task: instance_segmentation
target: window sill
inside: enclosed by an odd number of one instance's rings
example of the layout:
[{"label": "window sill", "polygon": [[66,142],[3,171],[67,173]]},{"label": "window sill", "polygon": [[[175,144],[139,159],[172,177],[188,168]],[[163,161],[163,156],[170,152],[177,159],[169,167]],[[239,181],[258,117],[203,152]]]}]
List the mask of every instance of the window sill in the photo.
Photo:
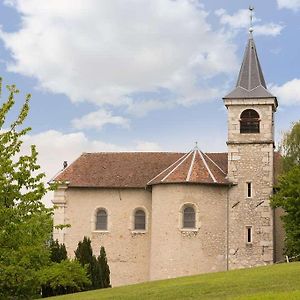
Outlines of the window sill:
[{"label": "window sill", "polygon": [[147,230],[132,230],[131,233],[134,234],[146,234],[147,232]]},{"label": "window sill", "polygon": [[180,231],[183,232],[196,232],[200,229],[196,228],[180,228]]},{"label": "window sill", "polygon": [[93,233],[110,233],[110,231],[106,230],[93,230]]}]

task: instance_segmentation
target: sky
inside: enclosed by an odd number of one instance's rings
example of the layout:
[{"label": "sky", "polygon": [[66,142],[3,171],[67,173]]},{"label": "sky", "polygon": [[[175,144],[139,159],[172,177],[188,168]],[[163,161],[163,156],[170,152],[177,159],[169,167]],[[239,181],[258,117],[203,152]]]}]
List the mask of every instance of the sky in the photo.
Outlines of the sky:
[{"label": "sky", "polygon": [[[32,93],[30,113],[25,125],[33,128],[24,141],[25,150],[32,144],[36,144],[39,154],[39,162],[49,181],[61,168],[64,161],[72,162],[83,152],[118,151],[162,151],[185,152],[194,147],[196,140],[201,151],[218,152],[226,151],[227,125],[227,114],[221,98],[234,88],[248,37],[249,21],[249,4],[254,5],[253,34],[268,89],[278,98],[279,105],[275,121],[275,139],[278,146],[283,132],[290,129],[292,122],[300,120],[300,0],[233,1],[229,0],[71,0],[5,0],[0,2],[0,75],[4,80],[4,85],[14,83],[21,91],[17,98],[16,108],[9,115],[8,122],[13,120],[27,93]],[[52,195],[48,195],[44,200],[49,206]]]}]

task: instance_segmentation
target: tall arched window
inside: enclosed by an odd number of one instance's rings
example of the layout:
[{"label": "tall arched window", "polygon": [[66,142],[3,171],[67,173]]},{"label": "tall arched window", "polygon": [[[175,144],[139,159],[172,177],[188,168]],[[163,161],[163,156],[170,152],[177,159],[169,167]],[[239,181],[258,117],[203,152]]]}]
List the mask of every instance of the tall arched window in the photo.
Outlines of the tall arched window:
[{"label": "tall arched window", "polygon": [[95,229],[98,230],[107,230],[107,213],[105,209],[98,209],[96,215],[96,224]]},{"label": "tall arched window", "polygon": [[141,209],[139,209],[135,211],[134,218],[134,230],[146,230],[146,216],[145,212]]},{"label": "tall arched window", "polygon": [[259,119],[260,119],[259,115],[255,110],[251,109],[247,109],[243,111],[240,118],[240,133],[258,133],[260,132]]},{"label": "tall arched window", "polygon": [[186,206],[183,211],[183,228],[196,228],[196,218],[195,209],[191,206]]}]

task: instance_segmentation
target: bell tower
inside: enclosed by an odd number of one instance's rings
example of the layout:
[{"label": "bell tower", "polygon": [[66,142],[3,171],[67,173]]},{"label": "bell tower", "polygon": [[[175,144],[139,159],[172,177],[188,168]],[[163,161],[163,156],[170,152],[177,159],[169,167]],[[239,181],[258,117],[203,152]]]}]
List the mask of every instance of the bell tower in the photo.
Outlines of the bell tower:
[{"label": "bell tower", "polygon": [[[249,36],[237,82],[235,89],[223,98],[228,114],[228,137],[227,141],[228,151],[228,178],[233,184],[229,191],[228,200],[228,268],[233,269],[268,264],[273,262],[274,245],[273,230],[273,213],[269,199],[273,191],[274,173],[273,169],[274,151],[274,113],[278,105],[277,100],[267,89],[253,37],[252,24],[249,30]],[[249,7],[251,14],[250,19],[252,23],[252,7]]]}]

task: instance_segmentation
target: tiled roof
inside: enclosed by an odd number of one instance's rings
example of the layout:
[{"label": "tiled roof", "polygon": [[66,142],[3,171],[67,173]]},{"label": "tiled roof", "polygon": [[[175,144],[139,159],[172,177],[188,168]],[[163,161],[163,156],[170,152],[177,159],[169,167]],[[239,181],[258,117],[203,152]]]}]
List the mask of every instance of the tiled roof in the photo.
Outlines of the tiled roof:
[{"label": "tiled roof", "polygon": [[[76,160],[54,178],[54,181],[66,181],[70,187],[86,187],[129,188],[145,188],[154,184],[165,183],[174,183],[178,182],[189,183],[220,184],[229,184],[226,178],[228,163],[227,153],[203,153],[198,149],[194,149],[187,153],[155,152],[121,152],[115,153],[111,152],[91,153],[84,153]],[[274,170],[276,179],[281,170],[280,157],[279,153],[275,153],[274,158]]]},{"label": "tiled roof", "polygon": [[[64,181],[68,182],[70,187],[132,187],[145,188],[150,180],[174,163],[182,158],[186,153],[154,152],[121,152],[117,153],[109,152],[103,152],[99,153],[84,153],[76,160],[54,178],[55,181]],[[227,153],[208,153],[206,160],[218,181],[220,176],[224,177],[221,171],[215,170],[216,168],[210,160],[211,159],[227,174]],[[199,166],[198,155],[195,159],[195,168],[190,176],[191,180],[198,180],[200,176],[195,173],[199,172],[207,177],[207,172],[202,172],[202,169],[196,169],[196,166]]]},{"label": "tiled roof", "polygon": [[228,184],[229,182],[226,178],[227,172],[212,159],[209,155],[202,152],[196,147],[193,150],[185,154],[161,172],[148,182],[148,185],[151,185],[163,183],[193,183],[216,184]]}]

